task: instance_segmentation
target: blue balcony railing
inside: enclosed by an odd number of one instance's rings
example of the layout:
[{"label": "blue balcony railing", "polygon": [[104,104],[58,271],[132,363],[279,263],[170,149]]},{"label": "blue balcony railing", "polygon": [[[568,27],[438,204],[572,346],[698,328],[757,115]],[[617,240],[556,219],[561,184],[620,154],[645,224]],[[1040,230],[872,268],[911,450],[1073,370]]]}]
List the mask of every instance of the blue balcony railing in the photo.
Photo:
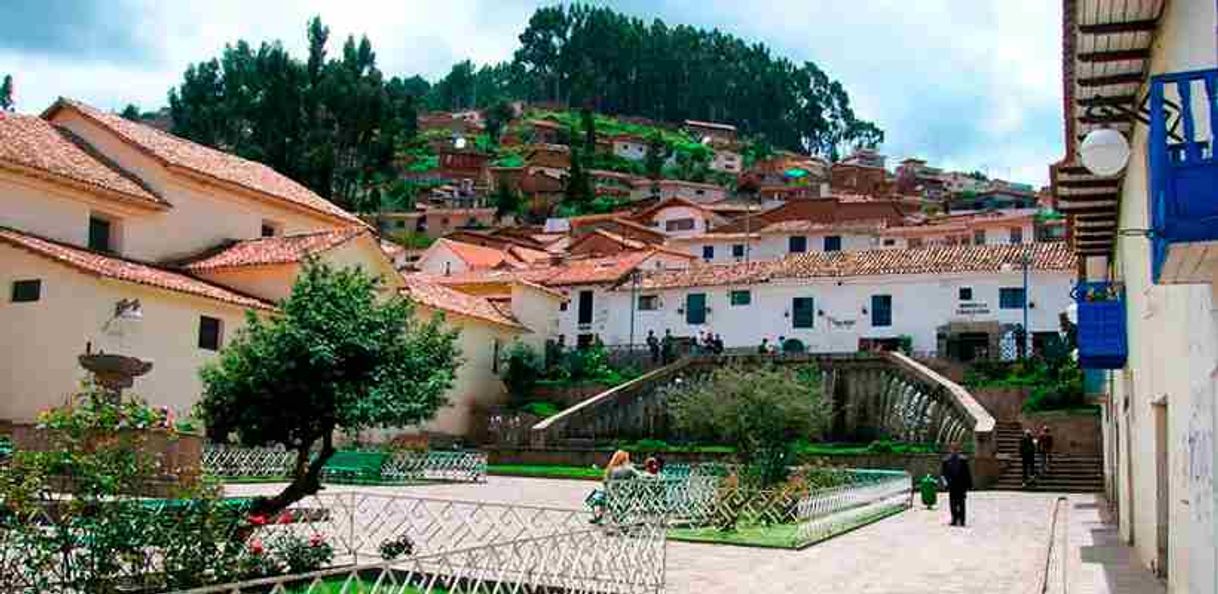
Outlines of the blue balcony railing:
[{"label": "blue balcony railing", "polygon": [[1078,323],[1077,334],[1079,366],[1084,369],[1118,369],[1124,367],[1127,356],[1127,340],[1125,306],[1123,288],[1119,285],[1106,282],[1081,282],[1074,288],[1074,295],[1077,305]]},{"label": "blue balcony railing", "polygon": [[1214,151],[1214,134],[1218,121],[1218,69],[1157,75],[1151,79],[1149,106],[1150,114],[1149,164],[1150,168],[1150,213],[1152,236],[1152,268],[1157,283],[1172,244],[1218,240],[1218,164]]}]

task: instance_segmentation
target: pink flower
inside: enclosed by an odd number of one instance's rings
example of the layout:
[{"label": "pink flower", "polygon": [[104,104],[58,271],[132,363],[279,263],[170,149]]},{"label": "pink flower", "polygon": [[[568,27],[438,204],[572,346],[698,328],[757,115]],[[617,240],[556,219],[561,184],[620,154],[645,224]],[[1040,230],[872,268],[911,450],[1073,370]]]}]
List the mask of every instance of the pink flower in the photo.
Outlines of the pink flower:
[{"label": "pink flower", "polygon": [[251,525],[258,526],[263,526],[268,523],[268,519],[265,515],[259,514],[249,516],[249,521]]},{"label": "pink flower", "polygon": [[309,542],[311,547],[317,547],[323,544],[324,541],[321,535],[314,533],[310,538]]},{"label": "pink flower", "polygon": [[249,543],[249,550],[251,554],[256,555],[262,555],[265,551],[265,547],[260,539],[254,538]]},{"label": "pink flower", "polygon": [[288,524],[292,523],[293,519],[292,513],[288,511],[283,511],[280,515],[277,520],[277,524]]}]

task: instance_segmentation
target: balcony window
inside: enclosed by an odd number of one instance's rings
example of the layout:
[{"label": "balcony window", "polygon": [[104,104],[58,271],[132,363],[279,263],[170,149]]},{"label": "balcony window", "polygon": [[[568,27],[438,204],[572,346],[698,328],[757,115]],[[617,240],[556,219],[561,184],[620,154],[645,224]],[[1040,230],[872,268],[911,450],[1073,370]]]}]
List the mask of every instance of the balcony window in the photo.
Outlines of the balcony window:
[{"label": "balcony window", "polygon": [[1110,283],[1094,282],[1078,284],[1075,288],[1073,294],[1077,304],[1078,318],[1077,339],[1079,366],[1085,369],[1118,369],[1124,367],[1127,355],[1126,317],[1123,290],[1120,286]]},{"label": "balcony window", "polygon": [[1215,128],[1218,124],[1218,68],[1152,76],[1149,94],[1150,131],[1149,140],[1149,210],[1150,214],[1152,269],[1155,281],[1171,283],[1210,282],[1206,270],[1210,267],[1206,261],[1198,265],[1196,261],[1212,258],[1200,242],[1218,240],[1218,200],[1214,200],[1214,188],[1218,187],[1218,164],[1214,152]]}]

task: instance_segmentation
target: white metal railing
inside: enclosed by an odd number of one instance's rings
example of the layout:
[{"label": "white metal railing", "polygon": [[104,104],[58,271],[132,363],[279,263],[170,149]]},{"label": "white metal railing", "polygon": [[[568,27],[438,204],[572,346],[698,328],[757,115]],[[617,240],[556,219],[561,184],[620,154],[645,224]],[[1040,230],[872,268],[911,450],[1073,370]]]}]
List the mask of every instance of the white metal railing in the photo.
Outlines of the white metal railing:
[{"label": "white metal railing", "polygon": [[[472,450],[434,451],[418,452],[406,450],[386,453],[376,482],[391,483],[400,483],[424,480],[460,481],[476,482],[486,477],[487,457],[484,452]],[[297,453],[274,447],[242,447],[213,444],[204,446],[201,463],[203,472],[207,475],[224,478],[242,478],[289,479],[293,473]]]}]

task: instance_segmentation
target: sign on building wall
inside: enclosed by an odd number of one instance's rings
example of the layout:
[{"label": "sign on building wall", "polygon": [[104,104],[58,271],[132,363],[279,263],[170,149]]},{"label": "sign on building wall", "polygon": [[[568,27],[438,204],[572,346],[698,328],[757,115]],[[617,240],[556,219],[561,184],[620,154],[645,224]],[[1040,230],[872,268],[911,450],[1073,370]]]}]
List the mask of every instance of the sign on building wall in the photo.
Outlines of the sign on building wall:
[{"label": "sign on building wall", "polygon": [[957,307],[956,314],[959,315],[971,316],[980,315],[991,315],[991,310],[987,302],[972,301],[974,302],[961,302]]}]

